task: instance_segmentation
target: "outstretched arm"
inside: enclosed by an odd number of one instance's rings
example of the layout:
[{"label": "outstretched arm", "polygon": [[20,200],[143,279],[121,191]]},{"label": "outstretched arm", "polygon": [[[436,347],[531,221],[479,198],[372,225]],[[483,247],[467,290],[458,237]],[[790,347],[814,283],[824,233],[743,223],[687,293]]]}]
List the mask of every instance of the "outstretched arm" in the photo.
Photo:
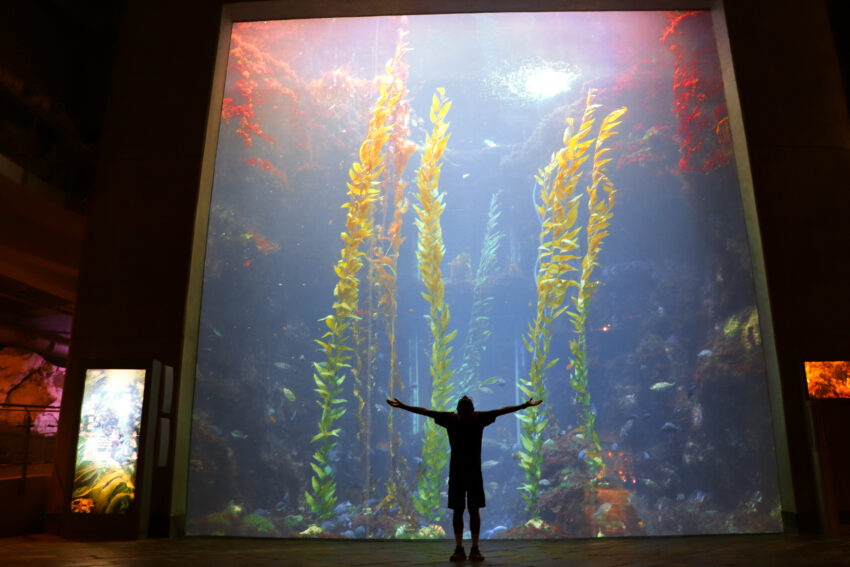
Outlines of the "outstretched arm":
[{"label": "outstretched arm", "polygon": [[390,406],[395,407],[414,413],[433,418],[437,417],[444,412],[408,405],[401,402],[397,397],[391,400],[387,398],[387,402]]},{"label": "outstretched arm", "polygon": [[542,402],[542,400],[536,400],[536,401],[530,398],[522,404],[511,406],[507,406],[503,408],[491,411],[496,417],[503,415],[525,409],[529,407],[540,405]]}]

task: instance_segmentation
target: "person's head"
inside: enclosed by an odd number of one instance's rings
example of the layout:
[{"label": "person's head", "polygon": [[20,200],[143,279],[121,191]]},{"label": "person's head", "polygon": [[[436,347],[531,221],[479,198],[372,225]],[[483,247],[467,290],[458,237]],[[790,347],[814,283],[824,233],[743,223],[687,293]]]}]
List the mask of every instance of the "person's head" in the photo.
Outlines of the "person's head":
[{"label": "person's head", "polygon": [[474,405],[472,399],[465,395],[458,401],[456,409],[458,414],[463,415],[471,415],[474,411]]}]

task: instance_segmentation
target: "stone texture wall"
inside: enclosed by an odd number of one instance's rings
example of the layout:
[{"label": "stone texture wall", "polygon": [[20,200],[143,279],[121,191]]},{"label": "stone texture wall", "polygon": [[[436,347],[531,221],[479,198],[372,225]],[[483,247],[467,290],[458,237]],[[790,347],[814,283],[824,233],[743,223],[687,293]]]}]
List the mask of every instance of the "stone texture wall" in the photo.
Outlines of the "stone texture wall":
[{"label": "stone texture wall", "polygon": [[[44,406],[60,406],[65,375],[65,370],[46,361],[40,355],[14,347],[5,347],[0,352],[0,404],[22,404]],[[31,411],[31,415],[34,420],[33,431],[45,436],[55,436],[59,413]],[[0,432],[10,434],[23,424],[25,413],[14,408],[0,408]]]}]

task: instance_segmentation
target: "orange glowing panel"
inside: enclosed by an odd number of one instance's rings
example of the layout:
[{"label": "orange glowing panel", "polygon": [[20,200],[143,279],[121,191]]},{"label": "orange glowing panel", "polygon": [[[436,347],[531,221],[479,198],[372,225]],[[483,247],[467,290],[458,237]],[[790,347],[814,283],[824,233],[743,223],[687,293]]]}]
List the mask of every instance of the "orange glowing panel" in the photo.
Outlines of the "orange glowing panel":
[{"label": "orange glowing panel", "polygon": [[805,368],[808,392],[810,398],[850,398],[850,361],[805,361]]}]

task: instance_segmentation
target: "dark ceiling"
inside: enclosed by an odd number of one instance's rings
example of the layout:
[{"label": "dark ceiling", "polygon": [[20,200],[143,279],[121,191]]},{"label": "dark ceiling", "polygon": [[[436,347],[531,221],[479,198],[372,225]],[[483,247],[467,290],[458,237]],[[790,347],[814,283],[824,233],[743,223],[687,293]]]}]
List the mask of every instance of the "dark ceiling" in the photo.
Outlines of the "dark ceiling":
[{"label": "dark ceiling", "polygon": [[84,233],[87,202],[92,189],[100,134],[123,5],[121,1],[38,0],[0,3],[0,201],[4,206],[0,208],[0,346],[19,346],[38,352],[57,364],[64,364],[69,340]]}]

